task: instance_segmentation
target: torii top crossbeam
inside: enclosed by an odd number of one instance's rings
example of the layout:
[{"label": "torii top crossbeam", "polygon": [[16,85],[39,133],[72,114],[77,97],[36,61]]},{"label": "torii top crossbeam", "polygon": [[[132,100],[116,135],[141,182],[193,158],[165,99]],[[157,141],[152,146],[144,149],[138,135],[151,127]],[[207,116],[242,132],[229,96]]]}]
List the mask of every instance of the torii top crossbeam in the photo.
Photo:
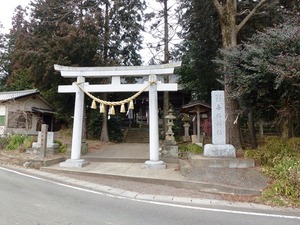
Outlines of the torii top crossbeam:
[{"label": "torii top crossbeam", "polygon": [[168,74],[173,74],[174,68],[181,66],[181,62],[175,62],[177,63],[163,64],[159,65],[141,66],[129,66],[107,67],[71,67],[58,65],[54,65],[55,70],[61,71],[61,76],[68,78],[75,78],[79,76],[88,77],[86,78],[102,77],[125,76],[141,76],[153,74],[159,75]]}]

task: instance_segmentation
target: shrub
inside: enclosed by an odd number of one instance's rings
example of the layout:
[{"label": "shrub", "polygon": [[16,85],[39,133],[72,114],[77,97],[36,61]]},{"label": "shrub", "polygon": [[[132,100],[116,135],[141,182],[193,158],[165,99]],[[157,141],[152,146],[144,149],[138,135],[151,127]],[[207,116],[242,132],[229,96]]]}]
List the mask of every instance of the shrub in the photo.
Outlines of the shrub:
[{"label": "shrub", "polygon": [[67,144],[63,144],[62,142],[58,140],[55,140],[53,141],[59,145],[58,149],[60,154],[61,153],[63,154],[67,152]]},{"label": "shrub", "polygon": [[122,142],[123,140],[123,134],[121,124],[121,117],[117,116],[112,116],[108,121],[108,129],[109,137],[110,141],[115,142]]},{"label": "shrub", "polygon": [[203,153],[203,149],[202,147],[198,145],[193,143],[187,143],[189,144],[184,143],[186,144],[179,144],[178,148],[179,152],[179,156],[183,158],[187,157],[188,152],[189,153],[196,154],[201,154]]},{"label": "shrub", "polygon": [[[93,110],[91,112],[91,118],[88,124],[87,130],[88,132],[88,138],[91,139],[99,139],[100,135],[101,135],[102,125],[102,115],[96,110],[97,111]],[[120,142],[123,140],[123,136],[121,124],[122,117],[117,115],[115,116],[111,116],[111,117],[108,121],[108,129],[109,137],[110,141],[115,142]]]},{"label": "shrub", "polygon": [[293,145],[291,144],[285,140],[278,137],[266,137],[261,146],[256,150],[247,150],[245,151],[245,155],[246,157],[255,159],[260,165],[273,167],[276,164],[284,157],[289,156],[293,156],[298,153],[297,152],[298,150],[293,148]]},{"label": "shrub", "polygon": [[260,146],[258,150],[248,150],[245,152],[245,156],[254,159],[262,165],[262,170],[266,175],[272,179],[272,183],[262,194],[262,199],[279,205],[300,205],[300,165],[299,138],[295,138],[288,140],[281,139],[277,137],[270,137],[265,139],[264,144]]},{"label": "shrub", "polygon": [[16,134],[8,137],[6,146],[5,147],[6,150],[13,150],[20,149],[18,150],[23,151],[27,148],[31,147],[32,143],[32,137],[27,136],[18,134]]}]

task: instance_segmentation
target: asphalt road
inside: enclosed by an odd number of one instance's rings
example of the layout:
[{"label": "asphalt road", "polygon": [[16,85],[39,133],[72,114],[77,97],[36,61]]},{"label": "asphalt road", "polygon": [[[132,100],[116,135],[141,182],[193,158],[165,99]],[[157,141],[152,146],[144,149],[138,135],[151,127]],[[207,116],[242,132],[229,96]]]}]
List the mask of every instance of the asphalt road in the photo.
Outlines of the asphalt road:
[{"label": "asphalt road", "polygon": [[242,225],[283,225],[300,225],[300,215],[285,215],[267,211],[265,212],[260,211],[256,212],[234,208],[234,210],[218,208],[210,208],[198,206],[191,206],[176,204],[170,204],[159,202],[144,201],[109,195],[102,193],[66,185],[26,175],[8,170],[4,170],[0,168],[0,195],[1,199],[0,208],[0,225],[107,225],[115,224],[138,225],[166,225],[170,224],[175,225]]}]

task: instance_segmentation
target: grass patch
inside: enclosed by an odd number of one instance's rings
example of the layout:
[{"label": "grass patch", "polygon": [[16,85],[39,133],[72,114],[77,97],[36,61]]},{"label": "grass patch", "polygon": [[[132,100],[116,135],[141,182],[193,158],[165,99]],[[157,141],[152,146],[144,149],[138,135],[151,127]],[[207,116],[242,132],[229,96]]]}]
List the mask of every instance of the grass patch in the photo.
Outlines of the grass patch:
[{"label": "grass patch", "polygon": [[188,154],[203,154],[203,148],[200,146],[196,144],[192,143],[181,143],[183,144],[178,144],[178,150],[180,159],[181,158],[187,158],[188,156]]},{"label": "grass patch", "polygon": [[67,144],[63,144],[62,142],[58,140],[54,140],[54,143],[57,143],[59,147],[58,146],[59,153],[65,154],[67,151]]},{"label": "grass patch", "polygon": [[33,139],[32,137],[18,134],[14,134],[16,135],[12,135],[8,137],[7,136],[6,144],[4,148],[7,150],[19,150],[20,152],[24,152],[26,149],[31,147],[32,145]]}]

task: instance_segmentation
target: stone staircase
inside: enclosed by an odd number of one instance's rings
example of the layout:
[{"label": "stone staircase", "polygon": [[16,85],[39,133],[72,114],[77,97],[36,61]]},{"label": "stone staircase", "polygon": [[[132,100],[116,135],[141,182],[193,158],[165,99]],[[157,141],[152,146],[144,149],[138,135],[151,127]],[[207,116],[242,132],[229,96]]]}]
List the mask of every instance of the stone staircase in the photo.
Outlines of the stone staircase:
[{"label": "stone staircase", "polygon": [[125,143],[149,143],[149,128],[130,128],[126,131],[125,135],[124,140]]}]

